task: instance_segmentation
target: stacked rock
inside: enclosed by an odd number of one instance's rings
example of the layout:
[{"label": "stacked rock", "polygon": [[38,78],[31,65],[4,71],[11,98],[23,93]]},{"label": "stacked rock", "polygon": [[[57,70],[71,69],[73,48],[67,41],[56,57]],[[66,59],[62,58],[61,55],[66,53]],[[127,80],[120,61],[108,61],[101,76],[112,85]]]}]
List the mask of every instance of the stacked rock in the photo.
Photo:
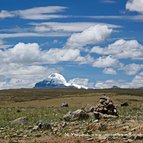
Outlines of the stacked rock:
[{"label": "stacked rock", "polygon": [[113,115],[118,116],[116,108],[112,101],[109,97],[105,96],[104,96],[102,97],[101,97],[98,105],[96,106],[95,111],[99,113],[110,115]]}]

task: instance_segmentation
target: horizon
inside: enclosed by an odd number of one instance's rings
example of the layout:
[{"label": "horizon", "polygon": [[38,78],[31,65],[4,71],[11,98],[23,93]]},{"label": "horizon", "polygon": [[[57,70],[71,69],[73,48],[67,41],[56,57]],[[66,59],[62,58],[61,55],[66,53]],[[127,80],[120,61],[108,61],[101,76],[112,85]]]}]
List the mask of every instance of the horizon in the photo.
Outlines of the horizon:
[{"label": "horizon", "polygon": [[89,1],[85,0],[72,1],[62,0],[64,1],[48,0],[44,1],[40,0],[35,1],[33,0],[30,1],[26,0],[21,1],[15,0],[1,0],[0,5],[0,62],[1,67],[0,72],[0,89],[9,89],[32,88],[38,82],[48,78],[49,75],[53,73],[58,73],[64,76],[67,81],[73,80],[76,83],[82,83],[84,86],[98,88],[111,88],[115,86],[122,88],[141,88],[143,84],[143,35],[142,30],[143,26],[143,0],[129,0],[125,1],[111,0],[93,0]]}]

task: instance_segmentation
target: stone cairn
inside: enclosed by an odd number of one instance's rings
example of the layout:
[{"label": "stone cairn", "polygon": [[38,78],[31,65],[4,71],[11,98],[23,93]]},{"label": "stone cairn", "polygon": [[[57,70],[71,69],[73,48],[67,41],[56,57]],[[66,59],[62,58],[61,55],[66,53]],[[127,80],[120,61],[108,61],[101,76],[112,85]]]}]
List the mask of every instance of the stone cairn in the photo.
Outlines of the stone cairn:
[{"label": "stone cairn", "polygon": [[79,109],[73,112],[69,112],[65,115],[64,116],[64,120],[67,121],[83,120],[88,119],[89,117],[89,113],[93,113],[96,120],[97,118],[98,120],[103,118],[107,119],[105,118],[114,118],[118,117],[117,109],[116,108],[112,101],[109,97],[105,96],[104,96],[100,98],[99,103],[96,107],[92,106],[89,108],[87,108]]},{"label": "stone cairn", "polygon": [[100,98],[99,103],[94,109],[94,111],[93,111],[95,116],[97,119],[101,117],[102,116],[114,116],[118,117],[117,109],[116,108],[112,101],[109,97],[105,96],[104,96]]}]

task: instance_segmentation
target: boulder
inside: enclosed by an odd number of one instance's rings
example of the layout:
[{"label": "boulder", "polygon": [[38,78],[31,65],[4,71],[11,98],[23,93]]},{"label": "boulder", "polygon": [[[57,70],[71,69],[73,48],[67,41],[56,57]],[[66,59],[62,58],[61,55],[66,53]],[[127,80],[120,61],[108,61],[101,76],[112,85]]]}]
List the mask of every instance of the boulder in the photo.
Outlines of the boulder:
[{"label": "boulder", "polygon": [[71,112],[69,112],[65,115],[63,116],[65,117],[63,117],[65,121],[70,121],[81,120],[85,120],[89,118],[89,115],[86,113],[87,112],[82,109],[79,109],[73,112],[69,111]]}]

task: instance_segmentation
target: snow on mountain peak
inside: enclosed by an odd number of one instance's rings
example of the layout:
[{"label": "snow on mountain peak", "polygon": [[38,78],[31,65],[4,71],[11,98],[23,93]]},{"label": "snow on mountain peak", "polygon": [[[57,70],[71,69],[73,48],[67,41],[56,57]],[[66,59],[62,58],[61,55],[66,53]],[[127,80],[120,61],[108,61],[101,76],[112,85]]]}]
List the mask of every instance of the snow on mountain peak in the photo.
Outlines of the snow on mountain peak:
[{"label": "snow on mountain peak", "polygon": [[63,77],[64,76],[58,73],[54,73],[48,76],[50,77],[47,78],[55,80],[63,84],[67,83],[66,82],[66,79]]},{"label": "snow on mountain peak", "polygon": [[63,88],[68,87],[74,87],[79,89],[84,88],[82,89],[87,89],[89,88],[83,85],[77,83],[81,83],[80,82],[74,83],[76,82],[69,82],[71,81],[67,82],[66,80],[63,75],[62,75],[58,73],[54,73],[50,75],[49,75],[47,80],[44,80],[37,83],[35,85],[36,88],[47,88],[45,87],[50,88],[57,88],[61,87],[59,88],[65,87]]},{"label": "snow on mountain peak", "polygon": [[69,82],[68,84],[67,82],[63,75],[62,75],[58,73],[54,73],[50,75],[49,75],[48,79],[50,79],[54,81],[55,83],[59,84],[63,84],[65,86],[70,86]]}]

